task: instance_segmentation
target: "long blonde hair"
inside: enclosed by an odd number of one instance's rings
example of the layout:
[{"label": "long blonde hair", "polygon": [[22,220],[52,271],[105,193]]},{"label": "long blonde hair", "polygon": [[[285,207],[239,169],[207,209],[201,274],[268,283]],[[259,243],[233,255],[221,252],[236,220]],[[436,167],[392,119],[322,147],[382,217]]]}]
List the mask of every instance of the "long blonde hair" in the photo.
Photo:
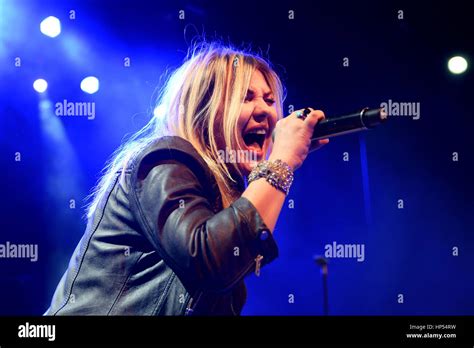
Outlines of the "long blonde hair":
[{"label": "long blonde hair", "polygon": [[275,98],[275,106],[278,118],[282,117],[282,106],[285,95],[284,88],[278,76],[268,61],[258,55],[214,42],[209,44],[204,42],[193,46],[189,51],[184,63],[171,74],[158,96],[156,112],[146,126],[136,133],[114,153],[104,169],[104,174],[92,194],[93,199],[88,208],[88,216],[92,215],[98,203],[113,180],[115,173],[126,166],[127,160],[139,152],[151,142],[162,136],[171,135],[183,138],[190,142],[212,171],[215,177],[221,194],[223,207],[227,207],[241,194],[233,188],[236,181],[235,175],[242,175],[235,163],[224,163],[218,156],[217,131],[224,140],[226,149],[241,149],[239,130],[237,124],[253,72],[257,69],[263,74]]}]

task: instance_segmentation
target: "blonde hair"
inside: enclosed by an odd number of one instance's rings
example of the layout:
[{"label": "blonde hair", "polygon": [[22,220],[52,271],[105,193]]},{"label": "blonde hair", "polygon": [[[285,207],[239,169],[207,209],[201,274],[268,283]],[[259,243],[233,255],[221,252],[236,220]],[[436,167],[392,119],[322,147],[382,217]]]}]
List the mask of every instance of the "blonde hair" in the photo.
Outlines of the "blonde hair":
[{"label": "blonde hair", "polygon": [[183,138],[190,142],[209,167],[216,179],[222,199],[223,206],[228,207],[242,192],[237,192],[233,185],[236,181],[235,175],[242,175],[236,163],[224,163],[219,157],[217,139],[217,131],[224,140],[226,149],[241,149],[239,130],[237,124],[253,72],[257,69],[263,74],[275,98],[275,106],[278,118],[282,117],[282,106],[285,95],[283,86],[278,76],[267,61],[258,55],[214,42],[215,43],[201,43],[190,49],[184,63],[172,73],[159,94],[157,105],[158,111],[147,124],[116,151],[104,169],[104,174],[92,194],[93,199],[88,209],[88,216],[92,215],[98,203],[111,183],[116,172],[125,167],[128,159],[140,152],[146,145],[162,136],[171,135]]}]

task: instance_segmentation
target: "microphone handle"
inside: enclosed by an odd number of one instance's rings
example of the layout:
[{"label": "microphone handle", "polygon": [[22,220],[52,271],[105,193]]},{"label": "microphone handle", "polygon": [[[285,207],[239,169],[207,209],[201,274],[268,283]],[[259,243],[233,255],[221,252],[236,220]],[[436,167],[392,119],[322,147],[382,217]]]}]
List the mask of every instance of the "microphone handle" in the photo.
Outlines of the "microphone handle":
[{"label": "microphone handle", "polygon": [[318,123],[315,128],[311,140],[317,140],[365,130],[372,128],[386,121],[387,119],[387,114],[383,108],[375,109],[370,109],[366,107],[359,112],[334,118],[328,118]]}]

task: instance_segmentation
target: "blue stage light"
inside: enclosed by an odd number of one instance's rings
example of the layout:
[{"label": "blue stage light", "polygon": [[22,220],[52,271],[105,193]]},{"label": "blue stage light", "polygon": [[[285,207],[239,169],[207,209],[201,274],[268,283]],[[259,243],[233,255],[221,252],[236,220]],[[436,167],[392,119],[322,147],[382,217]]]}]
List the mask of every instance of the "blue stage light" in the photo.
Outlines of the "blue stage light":
[{"label": "blue stage light", "polygon": [[47,90],[48,84],[46,80],[42,79],[36,79],[33,84],[33,88],[39,93],[43,93]]},{"label": "blue stage light", "polygon": [[83,91],[87,93],[92,94],[96,93],[99,89],[99,81],[96,77],[92,76],[90,76],[83,79],[80,86]]},{"label": "blue stage light", "polygon": [[40,28],[41,32],[45,35],[53,38],[59,35],[61,31],[61,25],[59,19],[53,16],[49,16],[40,23]]}]

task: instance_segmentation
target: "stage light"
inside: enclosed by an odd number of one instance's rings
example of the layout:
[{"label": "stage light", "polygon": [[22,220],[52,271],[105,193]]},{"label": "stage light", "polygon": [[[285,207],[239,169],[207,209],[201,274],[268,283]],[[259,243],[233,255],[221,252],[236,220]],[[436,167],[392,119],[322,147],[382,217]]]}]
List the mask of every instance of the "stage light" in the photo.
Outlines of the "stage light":
[{"label": "stage light", "polygon": [[49,16],[40,23],[40,28],[41,32],[45,35],[53,38],[59,35],[61,31],[61,25],[59,19],[53,16]]},{"label": "stage light", "polygon": [[33,84],[33,88],[39,93],[44,93],[47,89],[48,85],[46,80],[42,79],[36,79]]},{"label": "stage light", "polygon": [[99,81],[96,77],[92,76],[90,76],[83,79],[80,86],[83,91],[87,93],[92,94],[96,93],[99,89]]},{"label": "stage light", "polygon": [[451,73],[456,74],[460,74],[464,73],[467,69],[468,65],[467,60],[463,57],[459,56],[455,56],[455,57],[450,58],[448,62],[448,68]]}]

